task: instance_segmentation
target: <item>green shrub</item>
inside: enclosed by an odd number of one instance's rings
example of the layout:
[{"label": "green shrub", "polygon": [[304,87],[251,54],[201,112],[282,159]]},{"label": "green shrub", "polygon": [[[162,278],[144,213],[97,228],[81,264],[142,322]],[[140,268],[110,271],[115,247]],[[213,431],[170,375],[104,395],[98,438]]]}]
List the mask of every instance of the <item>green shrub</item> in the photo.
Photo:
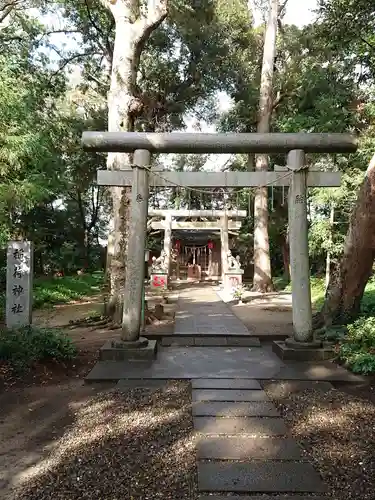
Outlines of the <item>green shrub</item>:
[{"label": "green shrub", "polygon": [[364,318],[364,317],[359,319],[352,324],[347,326],[347,334],[338,349],[339,358],[346,363],[346,364],[353,372],[365,374],[375,373],[375,317]]},{"label": "green shrub", "polygon": [[374,278],[371,278],[367,284],[366,287],[361,303],[361,314],[365,316],[374,316],[375,314],[375,282]]},{"label": "green shrub", "polygon": [[8,361],[12,367],[17,371],[22,371],[30,367],[37,362],[44,362],[49,360],[56,361],[66,361],[71,360],[77,355],[77,350],[69,337],[59,330],[48,328],[26,327],[12,330],[6,329],[0,330],[0,360]]},{"label": "green shrub", "polygon": [[101,292],[103,281],[103,273],[97,271],[96,273],[70,276],[66,276],[51,278],[47,280],[39,279],[35,279],[33,294],[33,304],[34,308],[39,308],[43,306],[69,302],[73,300],[79,300],[86,296],[95,295]]}]

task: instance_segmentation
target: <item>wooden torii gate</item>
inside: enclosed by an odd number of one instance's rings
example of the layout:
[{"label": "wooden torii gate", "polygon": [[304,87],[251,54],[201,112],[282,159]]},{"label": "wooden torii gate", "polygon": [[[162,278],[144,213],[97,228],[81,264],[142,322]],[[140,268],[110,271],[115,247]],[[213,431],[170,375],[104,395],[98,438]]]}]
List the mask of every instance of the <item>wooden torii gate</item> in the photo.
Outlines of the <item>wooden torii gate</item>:
[{"label": "wooden torii gate", "polygon": [[[98,170],[98,185],[132,187],[130,230],[129,234],[123,319],[121,337],[124,345],[133,345],[140,337],[143,275],[149,192],[149,185],[168,187],[174,186],[208,188],[220,187],[225,188],[276,186],[289,186],[289,220],[293,319],[294,335],[289,341],[291,346],[310,347],[316,345],[313,338],[309,263],[308,248],[307,187],[334,187],[340,185],[341,173],[310,171],[305,164],[305,153],[349,153],[357,150],[357,139],[351,134],[314,133],[240,134],[236,133],[218,134],[196,133],[169,133],[83,132],[82,145],[86,151],[134,153],[133,164],[128,170],[114,171]],[[179,172],[165,171],[159,172],[151,170],[151,153],[172,153],[219,154],[238,153],[249,154],[286,153],[288,173],[264,171],[259,172]]]}]

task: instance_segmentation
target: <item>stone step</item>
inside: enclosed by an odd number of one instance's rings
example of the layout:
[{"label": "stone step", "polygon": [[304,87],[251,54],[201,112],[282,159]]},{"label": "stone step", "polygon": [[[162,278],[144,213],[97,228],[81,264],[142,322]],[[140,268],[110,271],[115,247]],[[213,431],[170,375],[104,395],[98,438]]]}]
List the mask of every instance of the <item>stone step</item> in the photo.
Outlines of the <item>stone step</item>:
[{"label": "stone step", "polygon": [[263,437],[259,438],[245,437],[221,437],[203,436],[197,443],[197,453],[198,459],[233,460],[302,460],[301,451],[295,440],[291,439],[275,438]]},{"label": "stone step", "polygon": [[270,437],[287,435],[288,429],[283,419],[279,417],[277,418],[266,418],[248,417],[226,418],[204,417],[195,417],[193,422],[194,424],[194,428],[197,432],[208,435],[230,435],[243,434],[255,436],[270,436]]},{"label": "stone step", "polygon": [[161,344],[166,347],[175,346],[199,346],[203,347],[207,346],[211,346],[226,347],[224,346],[234,347],[238,346],[245,347],[262,347],[259,339],[255,337],[244,336],[237,336],[223,335],[213,336],[203,335],[199,336],[195,333],[188,335],[181,335],[181,334],[170,336],[170,335],[162,337]]},{"label": "stone step", "polygon": [[122,379],[116,384],[116,388],[120,390],[123,389],[133,389],[137,388],[148,389],[158,389],[165,388],[168,384],[170,380],[164,379]]},{"label": "stone step", "polygon": [[192,389],[239,389],[258,390],[262,389],[258,381],[251,379],[213,379],[192,379]]},{"label": "stone step", "polygon": [[225,339],[226,337],[233,338],[243,337],[246,338],[258,338],[254,336],[251,336],[248,331],[231,328],[228,324],[228,326],[204,328],[197,328],[196,326],[191,328],[175,328],[174,330],[173,337],[205,337],[209,338],[219,337]]},{"label": "stone step", "polygon": [[270,496],[266,495],[257,496],[259,495],[253,496],[234,496],[200,495],[197,500],[328,500],[327,497],[318,496],[314,495],[313,497],[307,496],[309,497],[304,496],[296,495],[291,496],[282,494],[283,495]]},{"label": "stone step", "polygon": [[102,361],[116,361],[120,362],[129,361],[145,361],[149,360],[151,361],[155,359],[157,354],[157,340],[148,340],[148,343],[144,346],[137,348],[122,347],[120,341],[117,346],[112,340],[108,340],[99,350],[99,359]]},{"label": "stone step", "polygon": [[206,416],[229,417],[252,416],[269,416],[267,417],[279,416],[275,406],[269,402],[206,402],[208,403],[198,402],[193,405],[192,410],[193,416]]},{"label": "stone step", "polygon": [[264,462],[241,463],[237,462],[198,462],[198,489],[202,492],[231,492],[258,493],[322,493],[326,491],[325,485],[322,481],[320,476],[315,470],[312,465],[306,462],[292,462],[266,461]]},{"label": "stone step", "polygon": [[263,401],[269,401],[267,394],[262,390],[253,390],[231,389],[193,389],[192,399],[194,402],[199,401],[217,401],[240,402]]},{"label": "stone step", "polygon": [[333,346],[324,347],[320,348],[297,348],[289,347],[285,342],[281,341],[275,341],[272,345],[273,352],[282,360],[305,361],[325,361],[334,358],[336,355],[335,350]]}]

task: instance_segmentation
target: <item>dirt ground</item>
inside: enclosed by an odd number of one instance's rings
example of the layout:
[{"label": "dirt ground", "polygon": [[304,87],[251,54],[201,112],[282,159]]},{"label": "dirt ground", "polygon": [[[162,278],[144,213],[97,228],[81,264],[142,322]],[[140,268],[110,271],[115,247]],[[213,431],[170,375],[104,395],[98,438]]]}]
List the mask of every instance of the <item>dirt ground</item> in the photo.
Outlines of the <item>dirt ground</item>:
[{"label": "dirt ground", "polygon": [[[97,353],[98,349],[103,345],[110,335],[111,339],[115,339],[119,337],[120,333],[116,330],[112,330],[103,327],[80,325],[75,323],[101,313],[103,309],[103,303],[100,297],[92,297],[80,302],[58,305],[51,308],[37,310],[33,315],[33,323],[38,326],[42,327],[61,328],[66,332],[80,351],[88,353]],[[166,333],[173,333],[173,326],[174,322],[173,317],[176,306],[175,304],[168,304],[163,306],[169,317],[146,327],[149,334],[157,336],[162,331]],[[153,304],[151,300],[151,308]]]},{"label": "dirt ground", "polygon": [[358,386],[341,384],[335,388],[324,382],[311,383],[294,381],[273,382],[267,381],[264,385],[265,390],[274,401],[289,427],[291,434],[300,444],[304,455],[310,459],[327,484],[330,498],[337,500],[375,500],[375,457],[374,453],[375,439],[375,387],[370,385]]},{"label": "dirt ground", "polygon": [[[0,365],[0,498],[22,498],[11,495],[10,491],[13,487],[28,483],[32,477],[44,474],[43,470],[51,454],[64,444],[65,435],[70,433],[82,408],[96,404],[95,399],[112,388],[114,384],[84,385],[83,379],[97,360],[98,350],[109,337],[114,338],[119,337],[119,332],[106,328],[78,323],[89,317],[100,314],[102,310],[102,302],[97,296],[82,301],[60,305],[35,311],[33,315],[33,324],[42,327],[60,328],[66,332],[80,351],[73,363],[56,365],[52,364],[33,367],[29,373],[21,378],[9,376],[6,365]],[[173,316],[148,327],[148,331],[157,335],[161,329],[167,332],[173,332]],[[23,498],[51,498],[51,496],[29,490]],[[170,304],[165,306],[165,310],[171,315],[176,305]],[[66,490],[62,489],[61,498],[73,498],[69,489],[66,497]],[[143,399],[143,394],[138,393],[134,397]],[[100,459],[100,446],[98,455],[95,459]],[[126,404],[130,403],[127,395]],[[116,498],[110,495],[105,498]]]},{"label": "dirt ground", "polygon": [[191,408],[189,383],[170,381],[165,388],[153,390],[143,389],[113,389],[109,386],[85,386],[79,381],[67,384],[50,386],[43,389],[36,387],[4,393],[0,397],[1,416],[0,425],[0,482],[1,498],[5,500],[41,500],[53,498],[64,500],[103,498],[113,500],[121,498],[148,499],[161,498],[165,499],[188,498],[195,486],[195,453],[193,443]]},{"label": "dirt ground", "polygon": [[278,337],[285,338],[293,333],[291,293],[270,293],[262,295],[257,293],[247,292],[244,298],[244,303],[230,306],[232,311],[245,325],[248,329],[251,335],[258,336],[265,340],[269,338],[270,340]]}]

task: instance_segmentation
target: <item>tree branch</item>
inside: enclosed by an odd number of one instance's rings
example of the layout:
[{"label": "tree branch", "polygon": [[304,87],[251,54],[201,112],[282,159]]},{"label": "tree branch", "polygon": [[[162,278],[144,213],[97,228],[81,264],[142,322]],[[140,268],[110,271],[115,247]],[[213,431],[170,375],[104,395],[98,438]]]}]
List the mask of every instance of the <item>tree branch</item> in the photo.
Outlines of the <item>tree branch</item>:
[{"label": "tree branch", "polygon": [[[57,30],[49,31],[42,33],[40,37],[34,42],[38,45],[41,43],[44,37],[49,36],[54,34],[58,34],[65,33],[63,34],[81,33],[81,31],[79,30],[71,30],[66,29],[62,30]],[[7,37],[2,37],[2,42],[20,41],[24,41],[30,38],[31,34],[29,33],[30,34],[25,34],[25,36],[20,35],[16,35]]]},{"label": "tree branch", "polygon": [[14,8],[14,6],[12,5],[8,5],[7,9],[5,6],[2,10],[2,12],[0,16],[0,24],[8,17]]},{"label": "tree branch", "polygon": [[104,88],[108,88],[108,81],[107,83],[102,81],[94,75],[91,73],[87,72],[86,75],[87,77],[96,83],[101,87]]},{"label": "tree branch", "polygon": [[[90,22],[95,29],[103,38],[105,43],[105,47],[109,57],[112,59],[113,55],[113,50],[109,41],[108,35],[105,34],[95,21],[93,17],[87,0],[84,0],[87,13]],[[99,45],[102,45],[99,43],[98,41]]]},{"label": "tree branch", "polygon": [[284,0],[284,2],[280,5],[279,9],[278,14],[279,17],[284,15],[285,13],[284,14],[284,9],[285,9],[288,2],[288,0]]},{"label": "tree branch", "polygon": [[362,37],[360,37],[361,39],[365,44],[371,48],[371,50],[375,50],[375,46],[369,42],[369,41]]},{"label": "tree branch", "polygon": [[[139,24],[139,35],[135,41],[135,48],[132,68],[133,74],[136,78],[137,73],[140,63],[140,58],[145,45],[151,34],[154,30],[158,28],[167,16],[168,12],[168,0],[148,0],[147,15],[137,20],[135,24]],[[134,88],[136,88],[136,82],[134,82]]]},{"label": "tree branch", "polygon": [[[89,55],[97,55],[100,53],[94,52],[86,52],[88,53],[83,53],[75,54],[68,58],[64,60],[56,71],[51,74],[49,81],[61,71],[69,64],[75,60],[83,58]],[[60,57],[61,55],[54,46],[53,48]]]}]

